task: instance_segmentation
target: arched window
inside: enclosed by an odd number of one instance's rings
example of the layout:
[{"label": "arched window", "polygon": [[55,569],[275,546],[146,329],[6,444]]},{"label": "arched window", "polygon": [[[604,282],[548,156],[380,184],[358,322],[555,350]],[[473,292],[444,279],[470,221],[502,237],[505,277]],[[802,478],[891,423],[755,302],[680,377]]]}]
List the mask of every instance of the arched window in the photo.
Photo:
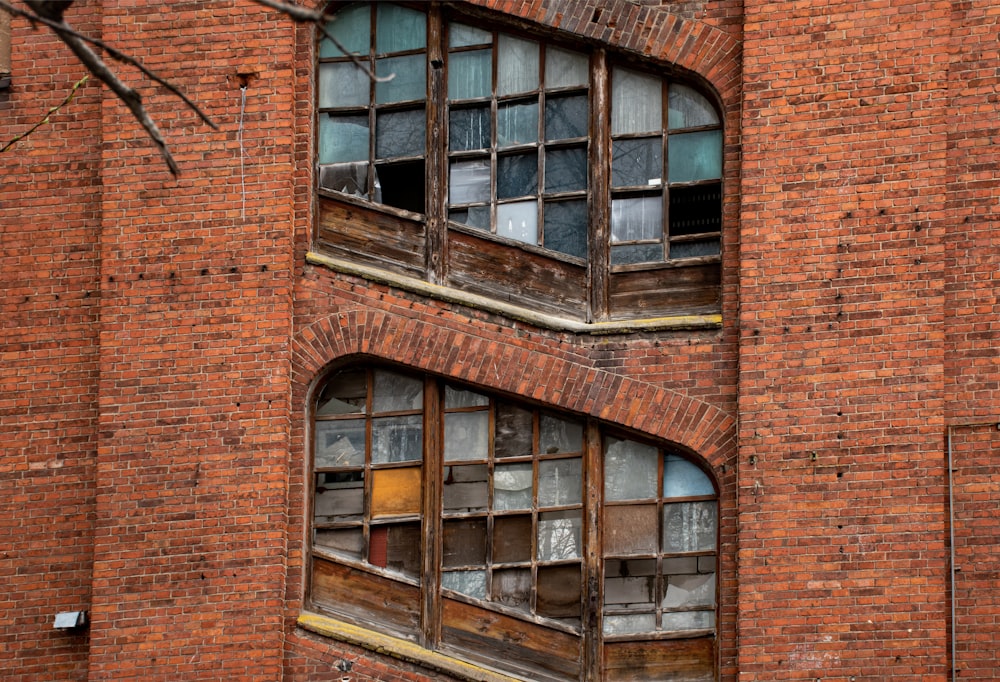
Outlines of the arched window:
[{"label": "arched window", "polygon": [[311,604],[316,609],[532,680],[623,679],[635,674],[668,675],[684,671],[688,679],[714,679],[717,551],[717,495],[711,479],[695,462],[674,448],[626,435],[590,420],[479,392],[438,379],[375,366],[352,366],[334,373],[320,386],[314,409],[313,460],[314,477]]},{"label": "arched window", "polygon": [[[555,43],[545,37],[502,30],[480,17],[458,14],[458,8],[425,9],[381,2],[349,4],[336,9],[319,44],[318,87],[318,180],[321,196],[341,203],[321,201],[319,241],[322,250],[365,264],[546,311],[594,321],[717,310],[722,220],[722,121],[711,99],[694,85],[598,49]],[[344,209],[343,201],[381,209],[371,214]]]}]

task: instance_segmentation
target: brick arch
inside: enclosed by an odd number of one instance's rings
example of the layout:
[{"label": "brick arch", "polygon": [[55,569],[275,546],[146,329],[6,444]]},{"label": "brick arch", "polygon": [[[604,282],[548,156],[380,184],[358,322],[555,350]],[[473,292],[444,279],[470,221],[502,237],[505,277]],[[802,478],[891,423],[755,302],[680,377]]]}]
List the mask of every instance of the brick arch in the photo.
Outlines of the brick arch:
[{"label": "brick arch", "polygon": [[301,330],[294,338],[292,350],[292,380],[296,394],[304,397],[317,377],[335,360],[352,356],[367,356],[394,362],[423,371],[472,383],[486,389],[520,396],[630,428],[680,445],[701,456],[717,471],[735,455],[733,435],[734,419],[714,406],[659,386],[618,375],[580,361],[580,356],[535,343],[524,337],[516,343],[482,336],[422,320],[402,318],[379,311],[354,310],[325,316]]}]

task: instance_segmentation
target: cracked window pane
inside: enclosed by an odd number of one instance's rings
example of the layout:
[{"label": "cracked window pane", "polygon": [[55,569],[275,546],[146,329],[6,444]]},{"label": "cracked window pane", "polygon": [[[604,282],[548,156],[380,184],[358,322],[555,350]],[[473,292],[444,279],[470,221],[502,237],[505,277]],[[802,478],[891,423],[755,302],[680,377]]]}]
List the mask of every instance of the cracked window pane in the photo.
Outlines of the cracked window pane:
[{"label": "cracked window pane", "polygon": [[585,147],[573,147],[575,148],[549,150],[546,155],[545,162],[545,192],[550,193],[586,190],[588,177],[587,151]]},{"label": "cracked window pane", "polygon": [[536,153],[505,156],[498,158],[497,179],[497,199],[507,199],[537,194],[538,184],[538,158]]},{"label": "cracked window pane", "polygon": [[461,151],[485,149],[490,148],[492,127],[490,111],[489,107],[470,107],[472,108],[452,109],[449,115],[449,151]]},{"label": "cracked window pane", "polygon": [[570,201],[546,202],[544,218],[544,245],[548,249],[569,255],[587,259],[587,242],[589,219],[586,200]]},{"label": "cracked window pane", "polygon": [[449,214],[449,220],[475,228],[486,230],[490,230],[490,208],[486,206],[470,207],[466,209],[451,210]]},{"label": "cracked window pane", "polygon": [[588,110],[588,100],[586,95],[579,96],[551,96],[546,99],[545,108],[545,139],[548,141],[586,137],[589,129]]},{"label": "cracked window pane", "polygon": [[662,185],[663,168],[662,163],[662,137],[618,140],[612,142],[612,187],[640,186],[657,187]]},{"label": "cracked window pane", "polygon": [[714,607],[716,590],[715,581],[715,573],[711,574],[679,575],[671,575],[667,580],[666,593],[660,605],[664,608],[676,609],[681,608]]},{"label": "cracked window pane", "polygon": [[364,161],[369,160],[369,132],[367,116],[338,116],[320,115],[319,122],[318,157],[320,164],[331,164],[343,162]]},{"label": "cracked window pane", "polygon": [[383,159],[423,155],[425,150],[426,124],[426,116],[423,109],[409,111],[383,112],[378,114],[376,121],[376,158]]}]

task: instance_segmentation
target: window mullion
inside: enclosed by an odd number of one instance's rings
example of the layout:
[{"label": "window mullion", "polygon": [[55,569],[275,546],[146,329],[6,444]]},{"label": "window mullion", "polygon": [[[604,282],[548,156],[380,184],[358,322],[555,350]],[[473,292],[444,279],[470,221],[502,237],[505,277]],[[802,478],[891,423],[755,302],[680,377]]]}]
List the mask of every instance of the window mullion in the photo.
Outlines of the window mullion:
[{"label": "window mullion", "polygon": [[441,490],[442,442],[442,422],[441,401],[438,382],[427,378],[424,389],[424,429],[423,490],[423,562],[421,580],[422,591],[421,602],[421,646],[434,649],[440,641],[441,627],[440,567],[442,562],[441,531],[441,520],[442,494]]},{"label": "window mullion", "polygon": [[442,53],[443,29],[440,7],[436,2],[429,10],[427,50],[428,68],[428,95],[426,105],[427,126],[426,169],[427,196],[426,201],[427,229],[426,255],[425,259],[426,279],[433,284],[444,284],[447,277],[447,171],[448,161],[445,146],[444,126],[448,123],[445,116],[446,81],[443,66],[444,58]]},{"label": "window mullion", "polygon": [[602,469],[603,463],[601,435],[596,424],[588,421],[585,434],[583,470],[585,474],[584,516],[585,520],[584,540],[583,623],[582,633],[583,641],[583,672],[582,679],[586,682],[596,682],[601,679],[602,666],[601,615],[603,584],[601,566],[601,527],[600,518],[602,505],[603,481]]},{"label": "window mullion", "polygon": [[589,164],[589,201],[588,205],[590,224],[588,251],[588,279],[590,295],[589,301],[588,322],[605,319],[608,314],[608,295],[610,258],[609,195],[610,180],[609,175],[609,154],[610,138],[608,116],[610,109],[606,54],[604,50],[595,50],[591,62],[591,89]]}]

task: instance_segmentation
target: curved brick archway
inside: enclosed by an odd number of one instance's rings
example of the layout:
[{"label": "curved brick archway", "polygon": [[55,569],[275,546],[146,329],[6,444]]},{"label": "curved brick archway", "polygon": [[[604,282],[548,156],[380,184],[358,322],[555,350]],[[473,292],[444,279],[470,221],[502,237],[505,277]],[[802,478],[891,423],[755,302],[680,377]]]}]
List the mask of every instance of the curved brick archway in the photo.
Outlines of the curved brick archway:
[{"label": "curved brick archway", "polygon": [[426,321],[402,318],[376,311],[357,310],[330,315],[305,327],[295,337],[292,350],[293,385],[297,403],[303,405],[311,386],[327,367],[341,359],[362,356],[377,358],[478,385],[486,389],[532,399],[566,410],[597,418],[679,444],[702,457],[717,471],[735,455],[734,419],[714,406],[655,385],[618,375],[593,366],[578,354],[562,356],[550,346],[537,345],[528,338],[517,338],[516,342],[486,338]]}]

